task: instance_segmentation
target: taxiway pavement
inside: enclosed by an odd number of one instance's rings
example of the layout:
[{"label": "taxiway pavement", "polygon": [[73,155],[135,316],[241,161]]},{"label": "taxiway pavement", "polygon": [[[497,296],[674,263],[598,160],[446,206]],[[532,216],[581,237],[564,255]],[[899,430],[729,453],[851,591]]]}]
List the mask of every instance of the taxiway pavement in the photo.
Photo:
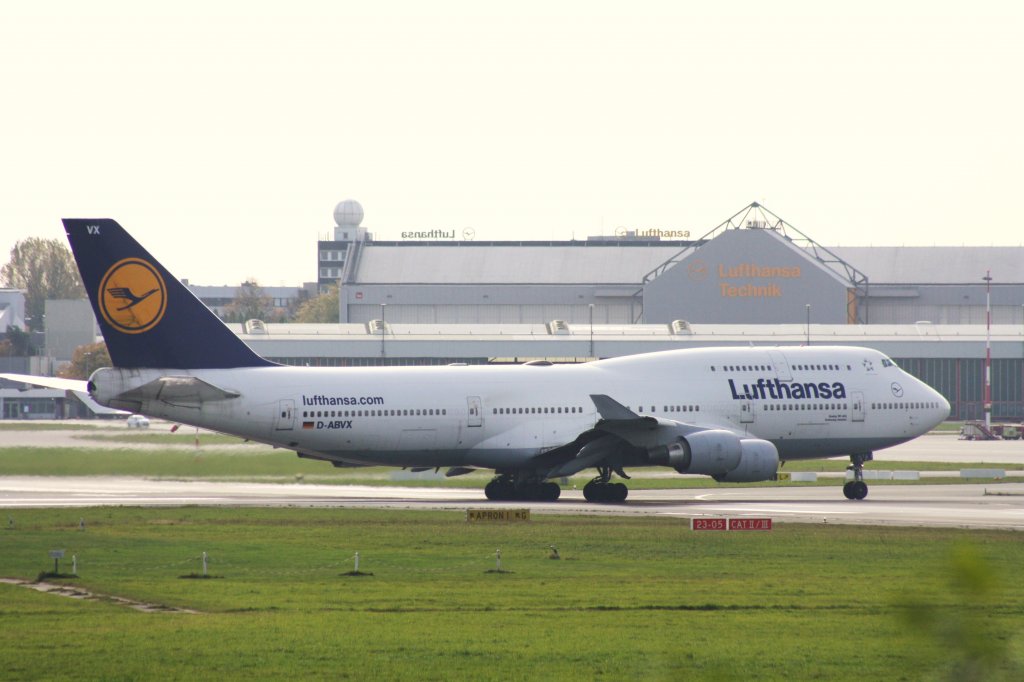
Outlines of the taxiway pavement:
[{"label": "taxiway pavement", "polygon": [[[594,504],[585,502],[580,491],[567,489],[556,503],[531,502],[497,503],[487,501],[480,489],[376,486],[156,480],[126,477],[58,477],[0,476],[0,508],[215,505],[238,506],[300,506],[463,510],[467,508],[528,507],[538,514],[649,514],[689,518],[709,516],[769,516],[778,522],[829,523],[1009,529],[1024,530],[1024,483],[1005,482],[928,485],[871,485],[869,497],[862,501],[847,501],[837,486],[723,487],[691,489],[633,490],[626,504]],[[929,435],[878,453],[869,468],[908,468],[902,464],[917,461],[1006,464],[1024,464],[1024,441],[968,442],[949,435]],[[16,441],[27,448],[47,439],[96,448],[96,441],[76,439],[74,432],[34,432],[0,431],[0,446]]]},{"label": "taxiway pavement", "polygon": [[624,504],[594,504],[585,502],[580,491],[566,490],[558,502],[488,502],[479,489],[382,487],[347,485],[278,484],[196,481],[169,481],[122,477],[0,477],[0,508],[124,506],[269,506],[444,510],[464,510],[468,508],[530,508],[535,514],[614,515],[647,514],[687,518],[706,517],[770,517],[779,522],[1012,529],[1024,531],[1024,483],[925,485],[872,485],[869,498],[862,501],[847,501],[837,486],[798,486],[746,488],[635,490]]}]

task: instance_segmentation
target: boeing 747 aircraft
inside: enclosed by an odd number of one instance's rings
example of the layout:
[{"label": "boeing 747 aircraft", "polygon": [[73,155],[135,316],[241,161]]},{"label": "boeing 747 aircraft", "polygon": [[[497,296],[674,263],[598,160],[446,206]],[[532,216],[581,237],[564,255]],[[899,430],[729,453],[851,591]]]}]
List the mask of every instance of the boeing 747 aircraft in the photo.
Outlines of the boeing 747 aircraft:
[{"label": "boeing 747 aircraft", "polygon": [[868,489],[861,470],[874,451],[907,441],[929,431],[949,415],[949,404],[938,392],[906,373],[881,352],[857,347],[759,347],[675,350],[568,365],[551,365],[346,368],[283,367],[259,357],[113,219],[66,219],[65,229],[114,366],[94,371],[88,382],[5,374],[3,378],[87,392],[100,404],[213,430],[283,448],[339,466],[380,465],[414,468],[446,468],[450,476],[491,468],[497,474],[484,491],[490,500],[557,500],[561,491],[555,480],[593,467],[598,475],[582,491],[590,502],[622,502],[628,489],[611,476],[627,479],[627,467],[666,466],[684,474],[703,474],[722,482],[749,482],[773,479],[782,461],[849,456],[854,478],[843,487],[847,499],[865,499]]}]

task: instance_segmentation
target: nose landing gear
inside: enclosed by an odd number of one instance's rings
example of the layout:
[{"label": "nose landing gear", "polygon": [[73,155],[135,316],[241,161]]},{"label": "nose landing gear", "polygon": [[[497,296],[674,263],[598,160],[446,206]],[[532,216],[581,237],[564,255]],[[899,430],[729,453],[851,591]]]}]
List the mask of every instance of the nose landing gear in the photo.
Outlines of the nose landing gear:
[{"label": "nose landing gear", "polygon": [[873,460],[872,452],[867,454],[850,455],[851,463],[847,468],[848,471],[852,470],[854,477],[853,481],[846,482],[843,488],[843,492],[845,497],[850,500],[862,500],[866,498],[868,494],[868,487],[863,478],[863,466],[864,462]]}]

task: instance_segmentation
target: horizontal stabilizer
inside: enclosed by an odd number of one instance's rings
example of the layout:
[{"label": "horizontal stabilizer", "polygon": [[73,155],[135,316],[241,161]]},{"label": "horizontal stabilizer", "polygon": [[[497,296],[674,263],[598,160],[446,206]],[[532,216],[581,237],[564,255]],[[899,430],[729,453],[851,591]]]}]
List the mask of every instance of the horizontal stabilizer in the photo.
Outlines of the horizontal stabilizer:
[{"label": "horizontal stabilizer", "polygon": [[104,406],[97,402],[87,393],[83,391],[73,391],[74,395],[95,415],[104,415],[109,416],[116,415],[127,416],[132,413],[128,411]]},{"label": "horizontal stabilizer", "polygon": [[24,383],[42,387],[81,392],[87,391],[87,386],[88,382],[83,380],[68,379],[57,377],[47,377],[7,373],[0,373],[0,379],[5,379],[11,381]]},{"label": "horizontal stabilizer", "polygon": [[149,401],[160,401],[172,404],[187,403],[205,403],[237,398],[241,395],[237,392],[226,390],[195,377],[187,376],[165,376],[116,396],[118,400],[138,402]]}]

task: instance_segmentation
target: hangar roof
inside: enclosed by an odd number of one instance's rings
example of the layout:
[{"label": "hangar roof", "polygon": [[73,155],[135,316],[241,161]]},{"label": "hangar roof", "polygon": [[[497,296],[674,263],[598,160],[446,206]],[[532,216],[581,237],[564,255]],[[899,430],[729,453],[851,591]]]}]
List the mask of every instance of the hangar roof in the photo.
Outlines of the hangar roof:
[{"label": "hangar roof", "polygon": [[523,246],[513,245],[486,245],[440,246],[425,245],[379,246],[367,242],[360,255],[356,280],[359,284],[588,284],[639,284],[645,274],[682,249],[680,245],[608,246],[594,246],[581,241],[578,245]]},{"label": "hangar roof", "polygon": [[863,272],[872,284],[965,284],[979,284],[986,270],[991,270],[994,283],[1024,283],[1024,247],[1018,246],[997,247],[969,246],[933,246],[927,247],[907,246],[889,247],[829,247],[831,251]]},{"label": "hangar roof", "polygon": [[[371,244],[365,245],[360,256],[355,281],[360,284],[562,284],[607,285],[640,284],[645,275],[679,253],[684,247],[677,243],[651,244],[596,245],[586,242],[541,245],[501,244],[422,245],[418,244]],[[996,283],[1024,283],[1024,246],[991,247],[977,246],[885,246],[837,247],[827,248],[866,275],[872,284],[976,284],[989,269]]]}]

